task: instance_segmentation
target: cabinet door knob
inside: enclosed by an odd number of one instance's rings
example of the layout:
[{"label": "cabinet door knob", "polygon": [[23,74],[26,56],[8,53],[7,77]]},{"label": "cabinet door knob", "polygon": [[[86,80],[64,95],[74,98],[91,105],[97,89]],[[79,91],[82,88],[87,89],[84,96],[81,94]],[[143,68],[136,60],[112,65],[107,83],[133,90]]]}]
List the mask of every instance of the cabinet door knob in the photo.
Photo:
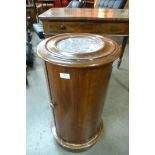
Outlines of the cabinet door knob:
[{"label": "cabinet door knob", "polygon": [[60,29],[65,30],[63,29],[67,29],[66,28],[64,24],[61,24],[60,27]]}]

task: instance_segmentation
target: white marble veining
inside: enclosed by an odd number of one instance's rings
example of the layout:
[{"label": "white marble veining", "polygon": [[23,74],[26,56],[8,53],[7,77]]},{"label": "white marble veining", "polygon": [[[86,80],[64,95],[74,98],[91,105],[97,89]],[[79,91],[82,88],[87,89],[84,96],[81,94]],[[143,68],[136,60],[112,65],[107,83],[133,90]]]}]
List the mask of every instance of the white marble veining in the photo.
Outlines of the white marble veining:
[{"label": "white marble veining", "polygon": [[60,51],[70,53],[89,53],[94,52],[104,47],[104,43],[100,38],[87,36],[80,36],[76,37],[73,37],[62,40],[58,42],[57,42],[56,46]]}]

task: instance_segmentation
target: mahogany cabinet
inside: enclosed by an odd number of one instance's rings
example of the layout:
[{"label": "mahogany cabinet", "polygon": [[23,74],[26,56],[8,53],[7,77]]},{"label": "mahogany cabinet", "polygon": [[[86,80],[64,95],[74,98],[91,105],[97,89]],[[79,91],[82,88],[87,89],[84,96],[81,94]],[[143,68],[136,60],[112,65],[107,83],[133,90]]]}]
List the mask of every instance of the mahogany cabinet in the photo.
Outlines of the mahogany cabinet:
[{"label": "mahogany cabinet", "polygon": [[86,33],[67,33],[54,36],[46,39],[39,44],[37,50],[38,55],[45,61],[45,68],[50,98],[50,104],[52,108],[54,116],[55,125],[52,129],[54,135],[57,142],[62,146],[67,149],[72,150],[80,150],[88,148],[96,143],[101,134],[103,130],[103,122],[101,116],[105,98],[109,80],[112,70],[112,64],[115,59],[119,58],[121,52],[119,47],[117,43],[110,39],[102,36]]}]

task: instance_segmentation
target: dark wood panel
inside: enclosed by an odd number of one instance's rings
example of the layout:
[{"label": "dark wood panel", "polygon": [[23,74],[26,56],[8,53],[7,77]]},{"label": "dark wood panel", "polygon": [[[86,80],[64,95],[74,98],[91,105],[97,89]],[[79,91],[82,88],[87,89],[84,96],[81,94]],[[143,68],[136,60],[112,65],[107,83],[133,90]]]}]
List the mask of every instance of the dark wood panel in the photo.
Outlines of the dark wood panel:
[{"label": "dark wood panel", "polygon": [[31,28],[32,26],[32,24],[36,22],[36,17],[37,13],[35,7],[32,5],[27,5],[26,8],[26,17],[31,17],[30,22]]},{"label": "dark wood panel", "polygon": [[113,34],[120,34],[118,35],[128,34],[129,32],[129,27],[128,22],[124,23],[120,22],[115,23],[111,22],[92,22],[57,22],[43,21],[44,29],[45,34],[47,35],[51,33],[75,33],[73,32],[82,33],[96,33]]}]

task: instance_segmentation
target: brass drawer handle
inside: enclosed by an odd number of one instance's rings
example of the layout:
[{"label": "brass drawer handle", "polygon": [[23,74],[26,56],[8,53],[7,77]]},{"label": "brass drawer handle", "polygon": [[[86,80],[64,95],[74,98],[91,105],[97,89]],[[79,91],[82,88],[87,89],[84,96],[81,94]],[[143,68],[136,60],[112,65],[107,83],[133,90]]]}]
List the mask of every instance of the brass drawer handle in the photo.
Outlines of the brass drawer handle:
[{"label": "brass drawer handle", "polygon": [[66,28],[64,24],[61,24],[60,27],[60,29],[65,30]]},{"label": "brass drawer handle", "polygon": [[56,103],[54,102],[53,104],[52,102],[49,104],[51,108],[55,108]]}]

